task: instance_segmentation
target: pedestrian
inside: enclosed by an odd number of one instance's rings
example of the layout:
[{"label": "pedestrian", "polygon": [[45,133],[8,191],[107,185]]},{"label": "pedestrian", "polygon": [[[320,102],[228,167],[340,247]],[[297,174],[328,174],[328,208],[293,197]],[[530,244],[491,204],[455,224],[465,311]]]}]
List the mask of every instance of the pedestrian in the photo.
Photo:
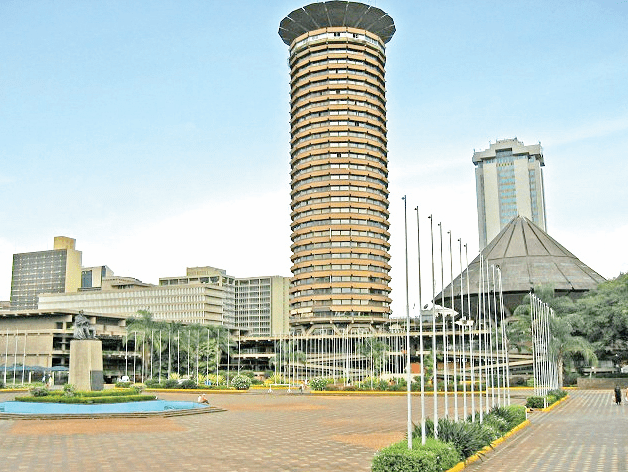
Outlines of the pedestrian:
[{"label": "pedestrian", "polygon": [[616,385],[614,390],[614,394],[615,400],[616,405],[620,406],[621,404],[622,399],[621,396],[621,390],[619,386],[617,385]]}]

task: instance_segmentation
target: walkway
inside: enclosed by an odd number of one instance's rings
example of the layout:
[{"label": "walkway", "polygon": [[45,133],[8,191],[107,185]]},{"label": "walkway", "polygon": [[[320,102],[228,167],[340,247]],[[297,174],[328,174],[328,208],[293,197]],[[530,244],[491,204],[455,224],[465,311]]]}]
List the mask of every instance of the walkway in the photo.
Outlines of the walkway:
[{"label": "walkway", "polygon": [[465,472],[527,472],[531,471],[540,472],[550,471],[555,472],[575,471],[580,472],[602,471],[607,472],[628,472],[628,405],[615,406],[610,391],[587,390],[589,391],[570,391],[568,400],[547,413],[532,413],[531,418],[531,425],[516,434],[487,454],[482,462],[478,461],[466,468]]}]

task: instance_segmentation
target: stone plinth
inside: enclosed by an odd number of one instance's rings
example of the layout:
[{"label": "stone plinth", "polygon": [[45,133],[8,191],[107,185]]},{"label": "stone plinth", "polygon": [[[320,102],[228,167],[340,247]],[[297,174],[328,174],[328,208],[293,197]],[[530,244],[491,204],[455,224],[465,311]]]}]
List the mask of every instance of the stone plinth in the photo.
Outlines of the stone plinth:
[{"label": "stone plinth", "polygon": [[91,339],[79,340],[75,339],[70,342],[70,356],[69,383],[76,386],[77,390],[82,390],[86,391],[95,390],[99,391],[103,389],[104,382],[103,377],[102,342],[96,339]]}]

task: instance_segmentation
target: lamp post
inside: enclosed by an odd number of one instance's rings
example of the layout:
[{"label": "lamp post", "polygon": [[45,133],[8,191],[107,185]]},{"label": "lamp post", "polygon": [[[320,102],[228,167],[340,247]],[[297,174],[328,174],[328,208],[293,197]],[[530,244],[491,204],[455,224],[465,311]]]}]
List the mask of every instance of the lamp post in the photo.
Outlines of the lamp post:
[{"label": "lamp post", "polygon": [[431,264],[432,286],[432,347],[433,369],[432,379],[433,385],[433,401],[434,423],[434,438],[438,438],[438,410],[437,387],[437,371],[436,348],[436,322],[435,299],[435,279],[434,256],[433,218],[431,214],[429,217],[430,221],[431,251]]}]

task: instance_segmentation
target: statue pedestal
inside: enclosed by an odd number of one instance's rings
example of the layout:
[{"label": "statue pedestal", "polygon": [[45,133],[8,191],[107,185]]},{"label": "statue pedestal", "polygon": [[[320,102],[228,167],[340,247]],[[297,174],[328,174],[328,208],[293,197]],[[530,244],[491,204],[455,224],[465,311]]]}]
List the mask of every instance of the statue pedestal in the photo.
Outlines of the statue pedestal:
[{"label": "statue pedestal", "polygon": [[75,386],[77,390],[90,391],[94,390],[97,391],[103,390],[104,385],[103,372],[102,349],[102,341],[95,339],[75,340],[70,341],[70,356],[69,383]]}]

